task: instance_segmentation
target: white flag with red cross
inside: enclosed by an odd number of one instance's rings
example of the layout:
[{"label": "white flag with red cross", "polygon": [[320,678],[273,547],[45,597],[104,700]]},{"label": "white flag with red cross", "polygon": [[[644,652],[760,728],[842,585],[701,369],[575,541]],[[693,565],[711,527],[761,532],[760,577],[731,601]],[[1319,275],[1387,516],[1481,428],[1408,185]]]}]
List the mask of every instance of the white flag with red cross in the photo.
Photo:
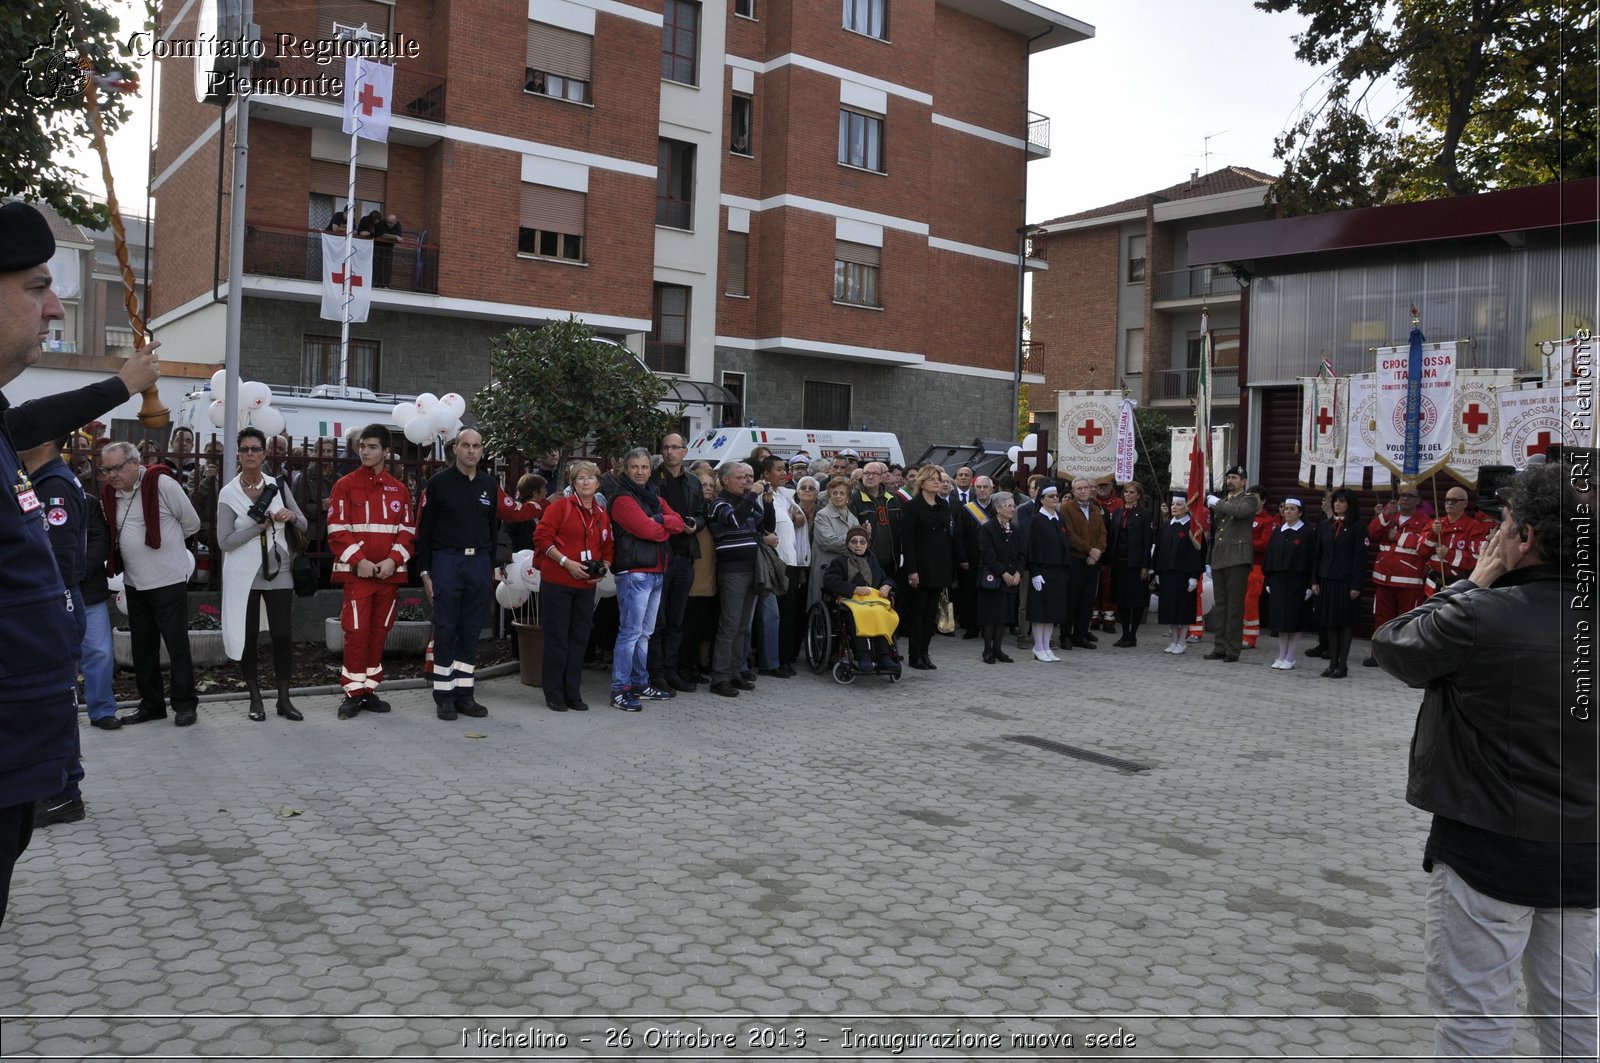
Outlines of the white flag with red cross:
[{"label": "white flag with red cross", "polygon": [[1458,369],[1456,375],[1455,404],[1455,442],[1449,462],[1449,469],[1458,478],[1470,484],[1477,484],[1479,466],[1500,464],[1502,456],[1499,403],[1496,390],[1513,384],[1513,370],[1508,368]]},{"label": "white flag with red cross", "polygon": [[362,56],[350,56],[346,58],[344,102],[343,132],[377,142],[387,142],[390,122],[393,81],[393,67]]},{"label": "white flag with red cross", "polygon": [[351,257],[347,263],[344,259],[347,238],[343,235],[322,234],[322,295],[321,318],[340,322],[346,320],[346,292],[348,288],[348,321],[359,323],[367,321],[371,298],[373,241],[369,239],[354,239],[350,241]]},{"label": "white flag with red cross", "polygon": [[1544,454],[1551,445],[1559,443],[1568,448],[1585,448],[1594,446],[1594,419],[1585,412],[1581,417],[1569,393],[1559,385],[1534,383],[1530,385],[1500,387],[1495,391],[1499,407],[1499,424],[1502,453],[1501,464],[1525,468],[1530,457]]},{"label": "white flag with red cross", "polygon": [[1058,475],[1096,480],[1114,475],[1117,457],[1118,419],[1123,399],[1121,391],[1105,390],[1058,391],[1058,458],[1056,469]]},{"label": "white flag with red cross", "polygon": [[1344,486],[1345,480],[1349,391],[1347,379],[1329,375],[1300,378],[1302,397],[1299,484],[1306,487],[1314,486],[1323,488]]}]

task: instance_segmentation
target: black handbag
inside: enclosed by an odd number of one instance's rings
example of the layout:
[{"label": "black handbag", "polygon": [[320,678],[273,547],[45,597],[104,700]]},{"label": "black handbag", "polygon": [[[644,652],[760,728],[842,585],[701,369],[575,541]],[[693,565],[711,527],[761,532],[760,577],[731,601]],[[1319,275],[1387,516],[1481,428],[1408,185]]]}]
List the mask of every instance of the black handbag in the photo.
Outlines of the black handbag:
[{"label": "black handbag", "polygon": [[309,597],[314,595],[318,588],[318,579],[316,567],[312,560],[303,554],[295,554],[291,564],[291,571],[295,595],[299,597]]},{"label": "black handbag", "polygon": [[991,571],[985,570],[979,575],[977,583],[978,590],[992,591],[1001,589],[1002,583],[1001,579]]}]

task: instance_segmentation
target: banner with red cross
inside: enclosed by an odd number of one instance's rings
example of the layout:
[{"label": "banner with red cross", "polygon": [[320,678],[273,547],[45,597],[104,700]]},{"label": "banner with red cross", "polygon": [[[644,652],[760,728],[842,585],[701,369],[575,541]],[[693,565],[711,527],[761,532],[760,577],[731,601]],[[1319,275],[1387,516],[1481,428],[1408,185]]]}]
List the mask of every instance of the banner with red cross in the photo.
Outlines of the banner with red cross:
[{"label": "banner with red cross", "polygon": [[345,134],[354,134],[371,141],[387,143],[392,103],[393,67],[357,55],[347,57],[345,67],[345,86],[342,129]]},{"label": "banner with red cross", "polygon": [[[345,235],[322,234],[322,286],[321,317],[326,320],[343,321],[347,312],[349,321],[357,324],[367,320],[370,305],[374,241],[368,239],[349,240],[350,260],[344,260],[347,242]],[[349,304],[345,306],[347,273]]]},{"label": "banner with red cross", "polygon": [[1524,468],[1531,456],[1544,453],[1551,444],[1560,443],[1569,448],[1581,448],[1594,446],[1593,418],[1586,413],[1580,416],[1573,401],[1572,389],[1540,383],[1532,386],[1499,388],[1496,392],[1499,403],[1501,464]]},{"label": "banner with red cross", "polygon": [[1345,477],[1349,390],[1347,377],[1299,377],[1302,391],[1299,482],[1301,486],[1322,488],[1344,486]]},{"label": "banner with red cross", "polygon": [[1457,369],[1456,374],[1455,401],[1455,442],[1448,465],[1450,472],[1458,479],[1468,484],[1476,485],[1479,466],[1500,464],[1501,449],[1499,402],[1494,390],[1512,384],[1513,371],[1507,367],[1486,369]]},{"label": "banner with red cross", "polygon": [[[1414,358],[1412,346],[1379,347],[1377,351],[1375,381],[1377,400],[1374,421],[1376,432],[1375,460],[1398,475],[1410,467],[1411,453],[1414,448],[1417,472],[1410,478],[1423,478],[1448,462],[1455,442],[1454,391],[1458,352],[1456,341],[1417,344]],[[1413,403],[1408,397],[1414,389],[1418,393]]]},{"label": "banner with red cross", "polygon": [[1058,450],[1057,473],[1065,477],[1087,477],[1094,480],[1115,475],[1117,453],[1117,427],[1123,396],[1120,391],[1110,390],[1058,391]]}]

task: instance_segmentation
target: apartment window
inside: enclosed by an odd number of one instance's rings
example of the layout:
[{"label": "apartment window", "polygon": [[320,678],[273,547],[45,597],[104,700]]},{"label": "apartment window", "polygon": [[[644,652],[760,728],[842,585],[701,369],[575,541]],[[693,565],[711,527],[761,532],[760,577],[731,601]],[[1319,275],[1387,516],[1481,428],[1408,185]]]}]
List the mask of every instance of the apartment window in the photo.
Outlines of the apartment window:
[{"label": "apartment window", "polygon": [[883,142],[883,118],[847,109],[841,108],[839,122],[838,163],[880,172],[884,171],[882,146]]},{"label": "apartment window", "polygon": [[584,261],[584,248],[586,197],[585,193],[531,184],[522,184],[518,239],[518,253],[577,262]]},{"label": "apartment window", "polygon": [[880,285],[881,251],[880,247],[837,240],[834,276],[834,301],[868,307],[881,307]]},{"label": "apartment window", "polygon": [[746,376],[741,372],[724,371],[721,376],[721,384],[734,401],[734,405],[723,407],[721,422],[722,426],[741,426],[744,422],[744,403]]},{"label": "apartment window", "polygon": [[1142,327],[1125,330],[1124,349],[1122,376],[1141,375],[1144,363],[1144,345],[1145,331]]},{"label": "apartment window", "polygon": [[736,94],[732,96],[730,131],[730,152],[747,156],[753,155],[753,99],[747,95]]},{"label": "apartment window", "polygon": [[689,85],[697,85],[696,71],[698,50],[700,4],[689,0],[665,0],[664,12],[661,75],[662,79]]},{"label": "apartment window", "polygon": [[652,371],[667,373],[683,373],[687,371],[687,339],[690,289],[684,286],[656,283],[653,290],[652,327],[646,338],[645,363]]},{"label": "apartment window", "polygon": [[382,39],[389,35],[391,25],[392,5],[374,0],[322,0],[317,6],[317,38],[338,40],[356,38]]},{"label": "apartment window", "polygon": [[528,24],[524,92],[580,103],[591,103],[593,37],[588,35],[530,20]]},{"label": "apartment window", "polygon": [[[312,158],[310,162],[310,190],[313,217],[318,216],[325,205],[328,214],[320,227],[324,227],[334,212],[344,210],[349,187],[349,170],[347,164]],[[356,172],[355,197],[358,219],[374,210],[382,210],[386,197],[386,170],[358,165]]]},{"label": "apartment window", "polygon": [[852,387],[848,384],[807,380],[804,384],[802,423],[809,428],[832,430],[848,430],[850,426],[851,400]]},{"label": "apartment window", "polygon": [[658,150],[658,181],[656,219],[658,225],[687,230],[692,228],[692,200],[694,173],[695,147],[691,144],[661,138]]},{"label": "apartment window", "polygon": [[735,14],[742,17],[753,19],[757,18],[755,0],[735,0],[734,9]]},{"label": "apartment window", "polygon": [[1142,235],[1129,236],[1128,248],[1127,283],[1143,283],[1146,278],[1146,237]]},{"label": "apartment window", "polygon": [[[327,384],[338,384],[340,342],[338,336],[304,335],[301,386],[311,387]],[[379,391],[380,343],[375,340],[360,340],[352,338],[348,345],[348,386]]]},{"label": "apartment window", "polygon": [[747,278],[748,258],[748,233],[731,231],[727,233],[725,279],[724,292],[729,295],[744,296],[749,295]]},{"label": "apartment window", "polygon": [[845,29],[880,39],[887,39],[887,0],[844,0],[843,17],[843,25]]},{"label": "apartment window", "polygon": [[[1236,327],[1212,328],[1213,358],[1213,369],[1236,369],[1238,365],[1240,342],[1240,330]],[[1201,334],[1196,331],[1188,334],[1187,341],[1187,365],[1190,370],[1199,368],[1201,349]]]}]

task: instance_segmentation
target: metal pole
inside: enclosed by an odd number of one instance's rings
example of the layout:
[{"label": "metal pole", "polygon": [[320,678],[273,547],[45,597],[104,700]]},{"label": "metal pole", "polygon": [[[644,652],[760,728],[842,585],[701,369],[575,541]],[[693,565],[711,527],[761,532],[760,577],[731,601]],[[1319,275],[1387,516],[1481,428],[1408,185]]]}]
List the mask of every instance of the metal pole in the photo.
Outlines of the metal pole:
[{"label": "metal pole", "polygon": [[[357,132],[353,131],[350,138],[350,154],[345,214],[346,220],[343,254],[341,300],[341,324],[338,380],[341,397],[348,397],[348,347],[351,306],[353,238],[355,227],[355,192],[359,149]],[[362,69],[363,60],[358,59],[358,69]]]},{"label": "metal pole", "polygon": [[1018,228],[1018,250],[1016,319],[1013,386],[1010,413],[1008,421],[1011,433],[1015,434],[1020,413],[1020,389],[1023,370],[1024,300],[1024,283],[1026,264],[1026,251],[1029,226],[1025,225]]},{"label": "metal pole", "polygon": [[[225,333],[225,372],[231,401],[225,402],[220,483],[230,476],[236,465],[237,449],[239,390],[242,381],[240,349],[242,330],[245,224],[248,160],[248,125],[250,98],[248,94],[236,92],[234,164],[230,210],[228,291]],[[240,27],[242,37],[253,34],[253,0],[243,0]],[[238,77],[247,78],[252,73],[247,54],[240,62]]]}]

